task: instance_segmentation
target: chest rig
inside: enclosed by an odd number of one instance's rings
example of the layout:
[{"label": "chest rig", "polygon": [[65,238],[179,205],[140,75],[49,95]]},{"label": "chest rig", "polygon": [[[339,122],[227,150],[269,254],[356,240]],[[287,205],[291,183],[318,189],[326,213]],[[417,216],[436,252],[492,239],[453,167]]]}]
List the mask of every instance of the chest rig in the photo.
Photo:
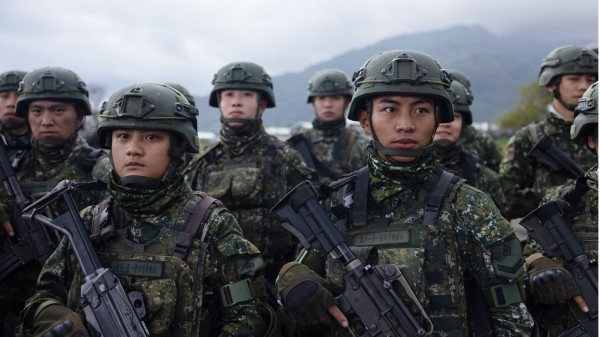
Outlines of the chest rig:
[{"label": "chest rig", "polygon": [[567,214],[569,218],[572,232],[582,245],[582,248],[588,253],[597,254],[598,248],[598,223],[597,202],[598,198],[597,191],[587,186],[585,177],[580,177],[571,184],[565,186],[560,189],[558,197],[563,200],[569,203]]},{"label": "chest rig", "polygon": [[194,192],[198,198],[193,198],[184,204],[172,220],[170,226],[163,227],[155,238],[144,244],[136,244],[127,240],[127,231],[124,227],[122,213],[110,197],[95,207],[90,238],[97,249],[102,265],[111,269],[119,278],[126,289],[139,291],[144,294],[147,316],[146,323],[152,335],[185,336],[199,335],[199,330],[209,329],[212,324],[210,313],[212,303],[202,303],[207,291],[204,287],[204,264],[211,239],[206,237],[209,227],[205,224],[214,207],[223,205],[220,201],[203,192]]},{"label": "chest rig", "polygon": [[[437,166],[431,176],[419,187],[415,187],[414,199],[403,198],[392,213],[385,214],[377,209],[375,202],[369,199],[369,170],[365,167],[354,174],[341,179],[332,185],[338,192],[338,204],[332,207],[332,212],[337,218],[336,227],[343,232],[346,242],[361,261],[371,264],[397,264],[431,320],[438,336],[468,336],[466,289],[464,285],[465,266],[460,262],[465,260],[465,253],[457,250],[457,237],[453,225],[454,221],[445,215],[444,220],[440,220],[441,210],[447,199],[452,199],[458,185],[465,183],[459,176]],[[335,283],[345,271],[338,261],[329,257],[326,263],[327,275]],[[405,293],[398,293],[405,303],[411,303]],[[414,316],[419,318],[419,313],[415,306],[410,306]]]}]

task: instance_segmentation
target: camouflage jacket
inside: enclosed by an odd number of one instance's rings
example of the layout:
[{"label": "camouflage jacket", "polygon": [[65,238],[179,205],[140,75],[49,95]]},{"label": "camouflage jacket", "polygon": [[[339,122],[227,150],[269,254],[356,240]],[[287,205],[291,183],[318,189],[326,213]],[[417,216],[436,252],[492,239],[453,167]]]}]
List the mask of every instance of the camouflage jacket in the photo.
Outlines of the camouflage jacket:
[{"label": "camouflage jacket", "polygon": [[462,178],[466,179],[468,184],[481,190],[489,194],[492,198],[500,211],[504,215],[506,211],[507,203],[501,188],[499,180],[498,173],[486,166],[483,166],[482,160],[475,154],[464,150],[462,146],[458,144],[447,146],[436,146],[435,153],[439,164],[446,169],[459,174]]},{"label": "camouflage jacket", "polygon": [[540,123],[534,123],[520,129],[509,139],[506,156],[501,164],[500,173],[500,182],[509,206],[508,218],[516,218],[525,216],[538,207],[544,196],[550,190],[566,183],[568,175],[561,171],[553,171],[547,166],[538,162],[533,158],[527,156],[528,152],[532,149],[537,140],[543,136],[537,133],[541,130],[564,154],[569,156],[585,170],[587,170],[597,163],[597,159],[590,153],[585,140],[575,141],[570,140],[570,129],[572,122],[561,119],[548,112],[546,119]]},{"label": "camouflage jacket", "polygon": [[[436,181],[443,170],[436,163],[432,155],[416,163],[405,166],[394,166],[371,155],[369,161],[367,208],[368,219],[366,225],[355,225],[352,221],[357,199],[353,198],[355,177],[350,176],[332,184],[338,190],[324,201],[325,208],[331,210],[332,221],[337,221],[338,228],[344,228],[340,223],[346,219],[345,241],[360,261],[373,265],[397,264],[418,300],[433,323],[434,336],[471,336],[468,319],[470,307],[469,292],[474,290],[467,285],[464,275],[469,275],[483,292],[489,309],[489,318],[493,336],[528,336],[533,324],[524,304],[518,300],[512,304],[496,305],[490,298],[491,291],[501,284],[513,287],[512,294],[519,293],[519,280],[523,272],[520,245],[507,221],[502,217],[489,196],[459,180],[453,184],[434,225],[424,225],[426,206],[424,198],[429,185],[428,181]],[[314,271],[325,271],[326,284],[335,297],[342,290],[341,277],[346,271],[340,262],[316,250],[306,257]],[[416,319],[425,327],[424,319],[414,305],[407,305]],[[328,336],[348,336],[348,331],[333,327],[329,332]],[[404,292],[400,290],[399,295],[405,303],[412,303]],[[513,271],[507,274],[507,267]]]},{"label": "camouflage jacket", "polygon": [[204,191],[221,200],[235,216],[247,238],[259,248],[267,264],[265,273],[268,280],[273,281],[282,264],[293,259],[296,251],[297,241],[281,227],[279,221],[269,214],[270,208],[291,189],[304,180],[314,180],[316,175],[305,163],[300,154],[286,144],[269,135],[260,127],[257,131],[240,136],[221,131],[221,142],[206,147],[203,152],[193,158],[184,170],[186,180],[194,190]]},{"label": "camouflage jacket", "polygon": [[[184,258],[174,256],[173,250],[178,237],[194,207],[204,196],[190,190],[181,177],[164,188],[153,190],[139,190],[122,187],[112,177],[109,187],[110,194],[113,199],[107,220],[115,226],[116,237],[103,241],[96,249],[102,265],[111,269],[119,278],[126,292],[135,290],[143,294],[147,314],[144,320],[152,336],[255,336],[264,333],[266,322],[259,311],[259,299],[247,298],[236,304],[221,302],[220,289],[246,279],[254,279],[259,276],[262,263],[257,248],[244,238],[235,218],[224,207],[214,204],[209,207],[209,215],[200,225],[192,244]],[[29,299],[23,314],[25,328],[32,328],[36,308],[45,301],[55,299],[83,315],[80,305],[80,287],[83,282],[83,276],[69,242],[64,239],[48,260],[41,271],[35,296]],[[102,204],[81,210],[82,219],[88,233],[96,233],[94,225],[102,212]]]},{"label": "camouflage jacket", "polygon": [[[334,180],[345,174],[358,170],[366,165],[368,152],[367,147],[371,141],[360,131],[346,126],[339,128],[339,131],[330,135],[321,130],[314,128],[305,130],[301,133],[307,144],[309,150],[312,154],[312,160],[318,160],[320,164],[315,165],[314,169],[318,172],[321,183],[330,183],[333,175]],[[304,156],[306,155],[297,147],[294,147]],[[310,163],[310,160],[305,159],[306,163]]]},{"label": "camouflage jacket", "polygon": [[459,142],[464,148],[465,150],[476,154],[484,161],[484,165],[497,172],[499,171],[500,164],[503,158],[501,150],[489,134],[485,132],[479,131],[469,124],[463,128]]},{"label": "camouflage jacket", "polygon": [[27,153],[30,147],[30,142],[31,134],[28,129],[24,134],[20,135],[14,135],[13,130],[7,127],[0,121],[0,133],[5,139],[7,144],[6,148],[9,158],[14,169],[17,170],[22,159]]}]

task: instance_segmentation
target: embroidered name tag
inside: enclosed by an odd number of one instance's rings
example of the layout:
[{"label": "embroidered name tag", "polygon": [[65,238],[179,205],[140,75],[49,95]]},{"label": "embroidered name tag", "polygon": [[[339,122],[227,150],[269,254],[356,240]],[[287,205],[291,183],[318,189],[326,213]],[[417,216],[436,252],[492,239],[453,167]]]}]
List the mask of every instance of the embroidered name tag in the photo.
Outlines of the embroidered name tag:
[{"label": "embroidered name tag", "polygon": [[163,265],[161,262],[145,261],[117,260],[115,260],[110,262],[110,268],[115,274],[119,275],[141,277],[150,277],[157,278],[162,276],[163,270]]},{"label": "embroidered name tag", "polygon": [[407,230],[386,231],[367,233],[361,233],[354,235],[353,240],[353,245],[359,246],[372,245],[388,244],[401,243],[410,243],[410,230],[406,229]]}]

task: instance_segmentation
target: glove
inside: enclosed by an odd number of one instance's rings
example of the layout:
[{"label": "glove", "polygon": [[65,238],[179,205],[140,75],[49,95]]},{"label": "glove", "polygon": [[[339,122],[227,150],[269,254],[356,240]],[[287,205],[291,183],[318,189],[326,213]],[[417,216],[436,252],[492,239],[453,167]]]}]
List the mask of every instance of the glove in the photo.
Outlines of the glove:
[{"label": "glove", "polygon": [[304,326],[313,324],[327,314],[329,308],[336,303],[332,294],[321,285],[325,283],[325,280],[307,267],[297,262],[292,262],[283,266],[278,277],[278,282],[279,288],[283,290],[280,293],[283,305],[286,309],[296,321],[299,326]]},{"label": "glove", "polygon": [[63,305],[55,301],[46,301],[40,305],[36,312],[33,325],[34,332],[33,333],[34,337],[88,337],[90,336],[85,326],[85,324],[81,316]]},{"label": "glove", "polygon": [[526,262],[528,269],[530,289],[534,298],[538,303],[549,304],[564,303],[577,295],[582,295],[574,279],[573,275],[558,262],[539,253],[535,253],[527,258]]}]

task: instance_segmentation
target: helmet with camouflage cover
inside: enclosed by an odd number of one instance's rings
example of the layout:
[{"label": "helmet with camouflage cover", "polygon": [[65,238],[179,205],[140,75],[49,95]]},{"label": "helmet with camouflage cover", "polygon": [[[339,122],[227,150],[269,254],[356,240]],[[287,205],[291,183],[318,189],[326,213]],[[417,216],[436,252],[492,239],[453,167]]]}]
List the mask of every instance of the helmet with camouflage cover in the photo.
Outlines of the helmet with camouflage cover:
[{"label": "helmet with camouflage cover", "polygon": [[354,88],[351,82],[343,71],[336,69],[325,69],[314,74],[309,81],[308,86],[308,92],[307,103],[312,103],[315,96],[335,96],[340,95],[351,99],[354,92]]},{"label": "helmet with camouflage cover", "polygon": [[464,125],[471,125],[473,120],[471,111],[470,107],[473,101],[473,98],[469,90],[460,82],[456,81],[452,81],[451,85],[449,90],[455,112],[460,113],[463,117]]},{"label": "helmet with camouflage cover", "polygon": [[439,63],[431,56],[417,51],[393,50],[379,53],[367,60],[363,66],[354,74],[353,79],[356,89],[350,104],[348,119],[358,121],[360,109],[365,109],[365,99],[383,95],[406,94],[420,96],[428,96],[436,99],[436,123],[445,123],[452,122],[454,113],[452,102],[448,90],[452,81],[451,75],[441,67]]},{"label": "helmet with camouflage cover", "polygon": [[11,91],[17,91],[20,83],[28,72],[22,71],[8,71],[0,74],[0,92]]},{"label": "helmet with camouflage cover", "polygon": [[454,81],[460,82],[461,84],[465,86],[466,89],[470,90],[471,86],[471,84],[469,78],[463,72],[453,69],[449,69],[447,70],[452,76]]},{"label": "helmet with camouflage cover", "polygon": [[19,86],[18,91],[19,96],[16,107],[16,115],[22,118],[26,118],[29,103],[34,100],[57,100],[74,101],[77,105],[77,110],[78,114],[91,115],[91,109],[89,99],[89,93],[86,85],[77,74],[70,70],[58,67],[46,67],[31,71],[25,75]]},{"label": "helmet with camouflage cover", "polygon": [[234,62],[223,67],[215,74],[212,82],[213,88],[210,94],[209,105],[213,107],[219,107],[219,92],[223,90],[232,89],[253,90],[258,91],[267,103],[267,108],[271,108],[276,106],[273,90],[273,86],[271,78],[262,67],[254,63],[248,62]]},{"label": "helmet with camouflage cover", "polygon": [[188,101],[192,106],[195,106],[195,102],[194,98],[187,89],[182,85],[175,83],[170,82],[168,83],[163,83],[175,89],[184,95]]},{"label": "helmet with camouflage cover", "polygon": [[198,110],[188,102],[182,93],[167,85],[148,83],[130,85],[117,91],[102,105],[99,117],[100,121],[98,126],[97,133],[100,144],[106,148],[110,148],[111,131],[115,129],[141,129],[166,131],[178,136],[178,142],[172,148],[175,157],[180,157],[185,152],[198,152],[199,141],[197,135],[197,120]]},{"label": "helmet with camouflage cover", "polygon": [[549,53],[543,60],[538,79],[538,84],[545,87],[553,83],[556,77],[565,74],[586,74],[598,77],[598,55],[588,48],[572,45],[557,47]]},{"label": "helmet with camouflage cover", "polygon": [[576,140],[586,136],[595,127],[597,127],[598,121],[598,82],[594,82],[585,92],[582,97],[578,100],[578,104],[575,110],[575,116],[570,131],[571,139]]}]

